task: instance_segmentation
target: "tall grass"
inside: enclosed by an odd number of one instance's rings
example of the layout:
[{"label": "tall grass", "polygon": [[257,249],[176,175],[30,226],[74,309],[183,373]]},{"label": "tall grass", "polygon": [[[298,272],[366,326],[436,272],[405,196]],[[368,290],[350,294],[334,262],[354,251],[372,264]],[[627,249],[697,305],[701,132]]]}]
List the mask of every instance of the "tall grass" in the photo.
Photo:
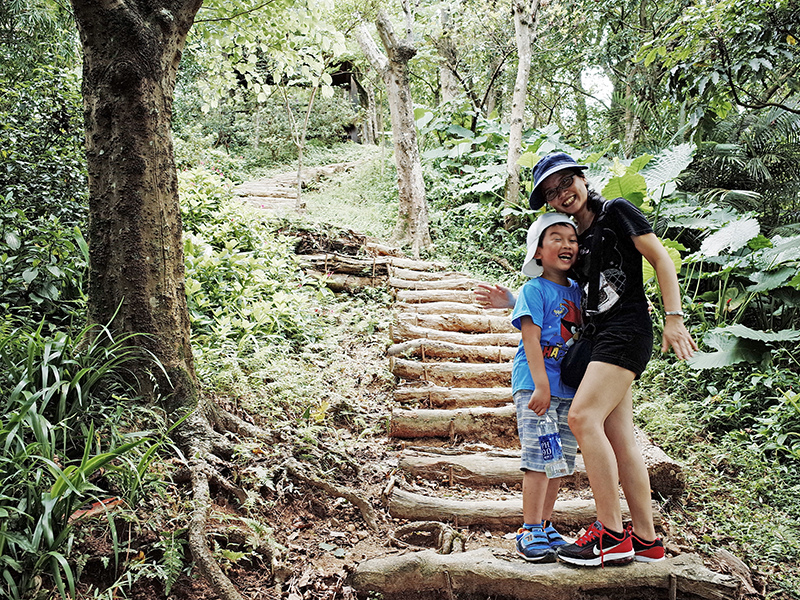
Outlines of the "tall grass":
[{"label": "tall grass", "polygon": [[43,334],[43,328],[12,327],[7,321],[0,328],[0,404],[0,567],[0,595],[14,599],[25,598],[40,578],[50,579],[62,598],[74,597],[76,579],[69,558],[73,532],[72,514],[88,500],[98,501],[107,495],[116,470],[134,492],[139,489],[145,468],[154,456],[153,443],[142,433],[125,433],[121,428],[123,411],[116,410],[115,405],[136,402],[132,388],[126,379],[126,363],[140,356],[130,345],[131,337],[114,339],[108,329],[101,327],[86,328],[74,336],[62,332],[50,337]]}]

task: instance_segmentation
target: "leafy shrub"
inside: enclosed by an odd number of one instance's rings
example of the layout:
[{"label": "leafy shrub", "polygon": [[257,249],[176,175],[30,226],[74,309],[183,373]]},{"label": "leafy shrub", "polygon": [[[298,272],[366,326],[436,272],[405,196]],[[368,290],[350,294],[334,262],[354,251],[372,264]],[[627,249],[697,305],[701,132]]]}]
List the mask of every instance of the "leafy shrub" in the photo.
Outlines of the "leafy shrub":
[{"label": "leafy shrub", "polygon": [[79,324],[84,320],[85,298],[84,287],[88,269],[88,247],[78,227],[67,227],[55,216],[31,221],[19,210],[0,212],[0,294],[0,309],[5,313],[9,313],[22,321],[39,322],[46,318],[47,327],[65,326],[71,323]]},{"label": "leafy shrub", "polygon": [[29,218],[56,216],[67,226],[79,225],[85,221],[86,215],[87,184],[83,145],[82,106],[77,75],[71,70],[61,70],[51,66],[40,66],[20,79],[7,81],[0,70],[0,86],[4,90],[0,102],[0,162],[0,210],[6,211],[12,208],[20,210]]},{"label": "leafy shrub", "polygon": [[269,344],[286,345],[301,345],[317,339],[320,331],[315,322],[329,292],[315,280],[298,275],[292,242],[287,238],[270,235],[264,215],[238,204],[231,198],[230,188],[223,179],[206,170],[193,170],[182,176],[180,182],[182,198],[187,198],[192,211],[188,218],[191,229],[184,236],[187,299],[196,345],[210,351],[237,356]]},{"label": "leafy shrub", "polygon": [[181,214],[184,231],[197,232],[208,219],[210,215],[217,213],[222,207],[223,203],[231,199],[232,182],[224,178],[219,170],[213,170],[201,165],[191,169],[183,170],[178,173]]}]

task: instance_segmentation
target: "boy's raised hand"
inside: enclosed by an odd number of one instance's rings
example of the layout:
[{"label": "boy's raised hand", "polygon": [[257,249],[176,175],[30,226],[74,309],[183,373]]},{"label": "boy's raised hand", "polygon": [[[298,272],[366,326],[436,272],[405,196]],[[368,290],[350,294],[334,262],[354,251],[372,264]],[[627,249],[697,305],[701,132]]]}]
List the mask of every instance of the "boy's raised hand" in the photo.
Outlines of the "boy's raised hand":
[{"label": "boy's raised hand", "polygon": [[498,284],[493,286],[489,284],[482,283],[478,283],[477,288],[473,290],[476,298],[476,303],[485,308],[497,308],[502,309],[515,307],[516,299],[510,289]]}]

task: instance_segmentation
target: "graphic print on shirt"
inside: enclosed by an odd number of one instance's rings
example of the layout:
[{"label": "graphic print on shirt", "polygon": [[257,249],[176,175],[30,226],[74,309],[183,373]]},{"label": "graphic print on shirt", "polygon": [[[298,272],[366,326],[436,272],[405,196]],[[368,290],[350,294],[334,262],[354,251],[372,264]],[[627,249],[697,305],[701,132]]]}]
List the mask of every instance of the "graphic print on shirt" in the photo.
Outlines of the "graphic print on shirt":
[{"label": "graphic print on shirt", "polygon": [[[600,272],[598,306],[596,310],[586,312],[592,314],[600,314],[606,312],[615,305],[624,294],[626,285],[626,276],[622,269],[623,257],[619,249],[619,241],[616,233],[613,229],[602,227],[602,249],[600,258],[607,267]],[[588,296],[588,283],[583,286],[584,298]]]},{"label": "graphic print on shirt", "polygon": [[544,358],[551,358],[555,360],[559,360],[568,347],[572,345],[573,341],[573,336],[579,328],[581,323],[581,312],[579,307],[571,300],[564,300],[553,312],[554,315],[560,318],[560,329],[559,334],[553,336],[550,341],[542,346],[542,350]]}]

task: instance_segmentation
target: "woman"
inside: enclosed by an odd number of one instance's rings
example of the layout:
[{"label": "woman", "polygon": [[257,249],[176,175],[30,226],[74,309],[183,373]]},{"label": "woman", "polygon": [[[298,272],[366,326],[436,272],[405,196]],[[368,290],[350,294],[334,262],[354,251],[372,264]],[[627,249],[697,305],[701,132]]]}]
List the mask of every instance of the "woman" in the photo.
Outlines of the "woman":
[{"label": "woman", "polygon": [[[588,566],[623,564],[636,560],[652,562],[664,559],[663,543],[655,536],[648,473],[634,435],[631,385],[644,370],[652,351],[653,333],[642,277],[642,256],[653,266],[660,286],[665,314],[662,353],[672,347],[679,359],[691,357],[697,346],[684,325],[678,281],[673,262],[640,210],[622,198],[608,201],[589,189],[583,172],[587,167],[578,164],[567,154],[559,152],[544,156],[534,168],[534,186],[530,198],[531,209],[537,210],[546,204],[558,212],[573,217],[578,226],[580,253],[574,271],[583,292],[584,326],[590,323],[594,331],[591,361],[576,393],[569,414],[569,424],[581,448],[587,473],[596,503],[597,519],[576,542],[559,548],[557,557],[567,563]],[[599,304],[587,312],[586,300],[589,278],[589,250],[596,235],[602,235],[591,261],[599,260]],[[479,302],[494,306],[510,306],[514,297],[502,286],[482,286],[476,293]],[[624,530],[617,484],[622,485],[633,522],[632,530]]]}]

